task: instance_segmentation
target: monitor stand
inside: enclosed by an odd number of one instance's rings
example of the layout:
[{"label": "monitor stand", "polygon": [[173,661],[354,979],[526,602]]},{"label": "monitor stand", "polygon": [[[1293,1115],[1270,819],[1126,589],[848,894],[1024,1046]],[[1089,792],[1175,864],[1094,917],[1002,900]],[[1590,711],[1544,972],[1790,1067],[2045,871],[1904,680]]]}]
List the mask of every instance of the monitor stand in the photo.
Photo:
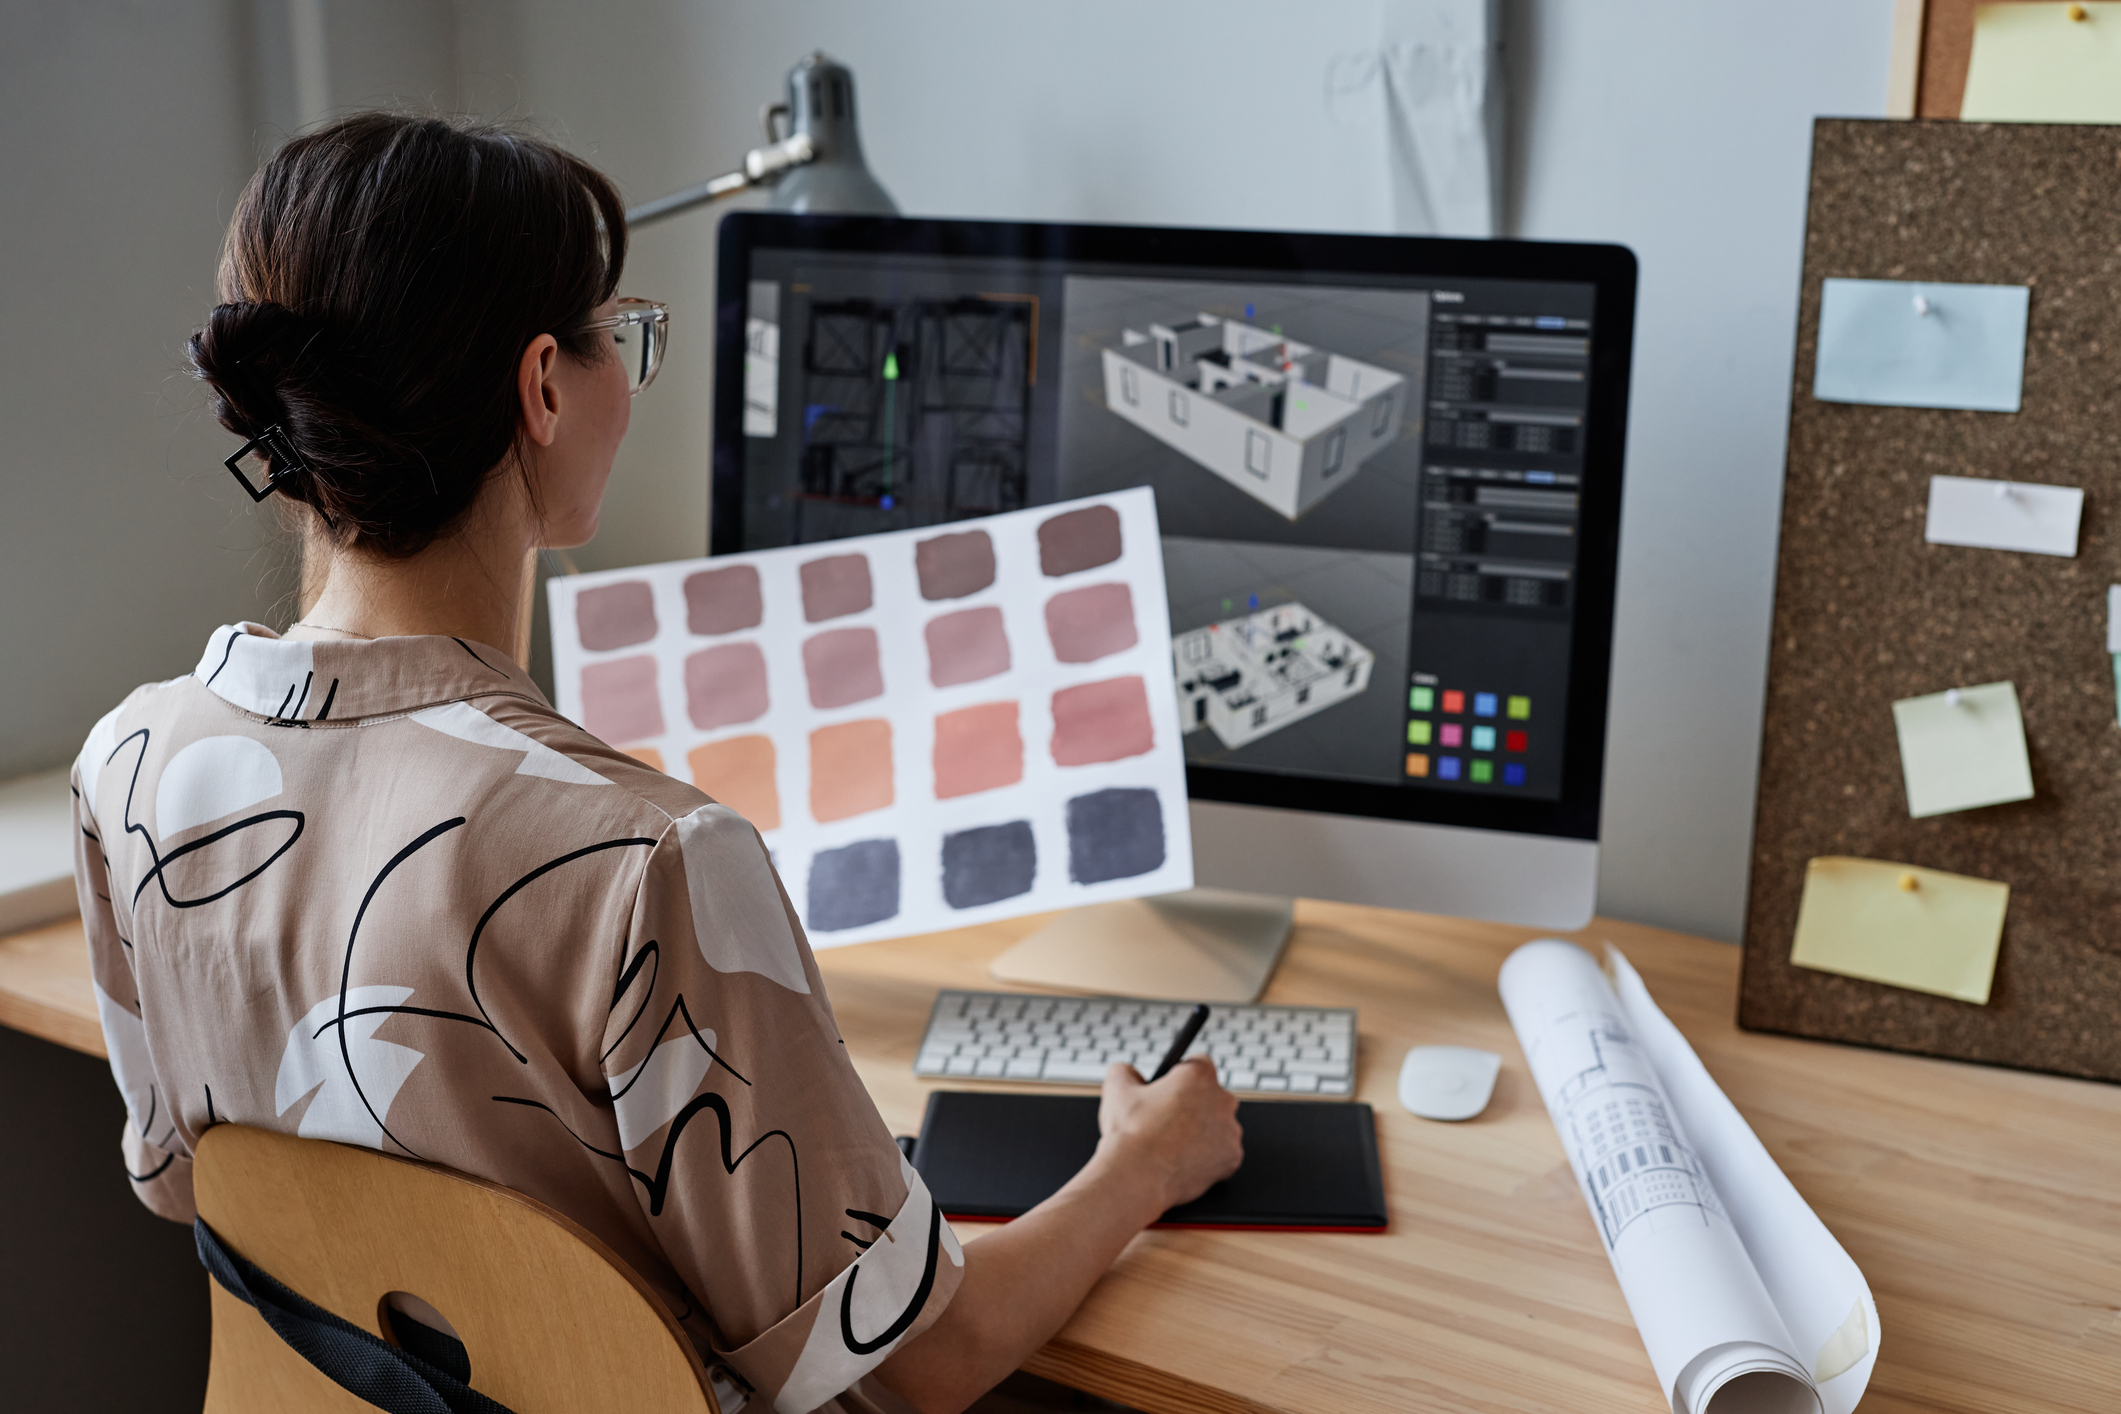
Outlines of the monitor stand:
[{"label": "monitor stand", "polygon": [[1279,959],[1290,932],[1293,904],[1290,898],[1202,888],[1160,896],[1087,905],[1062,914],[992,961],[989,972],[998,980],[1063,990],[1155,999],[1231,1004],[1251,1002],[1259,996]]}]

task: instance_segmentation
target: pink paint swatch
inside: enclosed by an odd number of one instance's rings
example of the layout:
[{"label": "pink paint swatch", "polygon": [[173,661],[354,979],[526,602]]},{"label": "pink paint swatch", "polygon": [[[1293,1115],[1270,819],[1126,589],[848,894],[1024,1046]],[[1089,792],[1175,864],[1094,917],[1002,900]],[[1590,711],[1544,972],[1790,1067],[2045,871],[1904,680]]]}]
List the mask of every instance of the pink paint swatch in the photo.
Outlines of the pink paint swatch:
[{"label": "pink paint swatch", "polygon": [[1057,765],[1070,766],[1117,760],[1150,752],[1154,744],[1154,733],[1142,677],[1128,676],[1061,689],[1052,696],[1053,732],[1051,750]]},{"label": "pink paint swatch", "polygon": [[929,659],[929,674],[932,685],[940,687],[981,680],[1010,670],[1011,662],[1010,649],[1000,608],[989,606],[940,615],[925,626],[924,633]]},{"label": "pink paint swatch", "polygon": [[644,654],[585,666],[582,671],[583,728],[608,743],[620,744],[663,735],[665,725],[657,690],[655,658]]},{"label": "pink paint swatch", "polygon": [[938,536],[918,542],[915,548],[917,578],[922,596],[930,601],[963,597],[989,587],[995,580],[996,565],[992,541],[985,531],[976,530]]},{"label": "pink paint swatch", "polygon": [[689,655],[683,663],[688,715],[694,727],[705,730],[756,720],[767,711],[769,700],[766,666],[760,647],[750,641],[714,646]]},{"label": "pink paint swatch", "polygon": [[633,580],[604,585],[582,591],[576,602],[577,630],[583,648],[592,651],[602,651],[644,643],[655,637],[657,629],[651,586],[645,581]]},{"label": "pink paint swatch", "polygon": [[1066,663],[1085,663],[1135,647],[1138,640],[1130,588],[1123,581],[1089,586],[1057,594],[1046,603],[1045,620],[1057,660]]},{"label": "pink paint swatch", "polygon": [[1122,529],[1117,511],[1109,505],[1095,505],[1055,516],[1041,523],[1037,531],[1042,573],[1049,577],[1059,577],[1116,561],[1122,553]]},{"label": "pink paint swatch", "polygon": [[933,755],[936,797],[945,799],[1016,784],[1023,776],[1023,745],[1018,724],[1018,703],[1010,701],[983,704],[937,715]]},{"label": "pink paint swatch", "polygon": [[806,562],[798,568],[806,622],[814,623],[867,610],[873,605],[873,591],[868,561],[864,555],[858,553],[826,557]]},{"label": "pink paint swatch", "polygon": [[689,632],[700,635],[717,635],[759,626],[763,613],[762,595],[757,569],[750,565],[736,565],[725,568],[705,570],[687,576],[683,583],[683,593],[687,607]]},{"label": "pink paint swatch", "polygon": [[815,708],[830,709],[877,697],[884,693],[876,631],[868,626],[825,631],[808,638],[801,647],[810,701]]}]

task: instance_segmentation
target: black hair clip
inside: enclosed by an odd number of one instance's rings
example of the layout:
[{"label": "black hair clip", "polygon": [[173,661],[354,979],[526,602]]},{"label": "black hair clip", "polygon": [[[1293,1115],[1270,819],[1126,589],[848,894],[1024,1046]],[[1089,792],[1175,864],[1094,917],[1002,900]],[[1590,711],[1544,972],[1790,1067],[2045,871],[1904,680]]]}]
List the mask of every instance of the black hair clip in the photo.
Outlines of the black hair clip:
[{"label": "black hair clip", "polygon": [[[305,500],[290,489],[288,483],[295,477],[308,474],[309,469],[296,452],[283,428],[276,424],[250,439],[223,463],[256,504],[277,490],[295,500]],[[239,465],[242,459],[261,448],[269,455],[272,465],[263,486],[255,486]],[[318,508],[327,525],[335,529],[337,525],[330,515]]]}]

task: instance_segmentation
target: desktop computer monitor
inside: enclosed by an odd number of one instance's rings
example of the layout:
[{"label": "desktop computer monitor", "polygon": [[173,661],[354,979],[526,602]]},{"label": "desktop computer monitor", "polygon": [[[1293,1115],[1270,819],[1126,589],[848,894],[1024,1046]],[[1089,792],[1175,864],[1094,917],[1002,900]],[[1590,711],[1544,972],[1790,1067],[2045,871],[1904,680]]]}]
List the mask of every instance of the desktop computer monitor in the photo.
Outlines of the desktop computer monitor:
[{"label": "desktop computer monitor", "polygon": [[1634,256],[1620,246],[750,213],[724,219],[719,249],[711,551],[723,553],[915,527],[1147,484],[1157,492],[1199,884],[1366,903],[1561,929],[1583,926],[1593,914],[1635,274]]}]

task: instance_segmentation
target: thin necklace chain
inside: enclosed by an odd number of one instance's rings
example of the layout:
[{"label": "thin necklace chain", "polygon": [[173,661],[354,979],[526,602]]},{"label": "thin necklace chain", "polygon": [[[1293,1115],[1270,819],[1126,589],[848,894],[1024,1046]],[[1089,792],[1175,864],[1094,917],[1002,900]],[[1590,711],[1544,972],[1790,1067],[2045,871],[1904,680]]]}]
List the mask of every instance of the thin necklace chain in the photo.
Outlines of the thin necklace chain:
[{"label": "thin necklace chain", "polygon": [[341,628],[313,623],[298,618],[291,626],[308,627],[312,630],[343,634],[349,637],[366,641],[375,641],[374,637]]}]

